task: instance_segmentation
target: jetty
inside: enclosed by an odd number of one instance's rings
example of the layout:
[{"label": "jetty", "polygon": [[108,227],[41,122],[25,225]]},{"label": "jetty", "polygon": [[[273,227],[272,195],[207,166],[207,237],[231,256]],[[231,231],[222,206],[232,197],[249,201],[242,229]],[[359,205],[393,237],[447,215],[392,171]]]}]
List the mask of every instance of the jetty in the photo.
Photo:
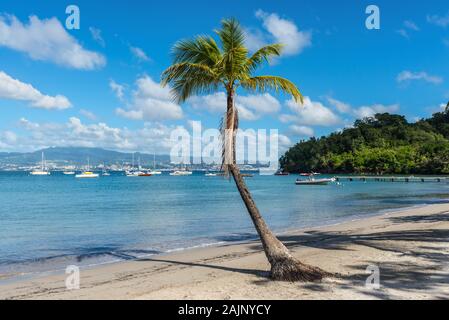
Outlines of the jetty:
[{"label": "jetty", "polygon": [[365,176],[351,176],[336,176],[334,177],[336,181],[361,181],[365,182],[369,181],[382,182],[391,182],[420,183],[428,182],[439,183],[443,182],[444,183],[449,183],[449,176],[369,176],[371,175]]}]

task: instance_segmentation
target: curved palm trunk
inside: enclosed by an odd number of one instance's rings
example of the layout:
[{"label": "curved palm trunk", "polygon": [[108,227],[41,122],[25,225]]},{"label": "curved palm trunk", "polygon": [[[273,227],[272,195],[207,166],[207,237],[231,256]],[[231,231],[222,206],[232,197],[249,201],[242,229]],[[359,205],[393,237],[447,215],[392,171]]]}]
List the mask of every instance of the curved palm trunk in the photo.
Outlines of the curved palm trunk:
[{"label": "curved palm trunk", "polygon": [[[234,108],[234,93],[231,91],[228,95],[228,109],[226,117],[226,128],[233,133],[225,142],[225,160],[231,158],[231,162],[225,162],[225,165],[235,181],[236,185],[261,240],[265,254],[271,266],[271,278],[275,280],[290,281],[317,281],[330,274],[318,268],[304,264],[294,258],[284,244],[274,235],[265,222],[260,213],[249,191],[236,163],[235,154],[235,134],[237,127],[237,119],[236,112]],[[229,147],[232,142],[232,148]]]}]

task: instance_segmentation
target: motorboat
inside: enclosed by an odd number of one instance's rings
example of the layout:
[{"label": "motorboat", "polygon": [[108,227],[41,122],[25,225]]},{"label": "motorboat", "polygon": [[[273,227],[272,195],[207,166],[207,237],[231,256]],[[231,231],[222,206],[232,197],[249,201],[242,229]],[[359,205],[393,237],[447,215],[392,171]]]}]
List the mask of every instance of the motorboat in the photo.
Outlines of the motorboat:
[{"label": "motorboat", "polygon": [[217,175],[217,173],[213,173],[207,172],[205,173],[205,177],[216,177]]},{"label": "motorboat", "polygon": [[289,173],[281,170],[279,170],[273,175],[278,176],[289,176]]},{"label": "motorboat", "polygon": [[297,179],[296,181],[296,185],[326,185],[330,183],[334,182],[337,180],[334,178],[326,178],[318,179],[310,178],[306,180]]},{"label": "motorboat", "polygon": [[63,174],[66,175],[74,175],[77,174],[73,171],[64,171]]}]

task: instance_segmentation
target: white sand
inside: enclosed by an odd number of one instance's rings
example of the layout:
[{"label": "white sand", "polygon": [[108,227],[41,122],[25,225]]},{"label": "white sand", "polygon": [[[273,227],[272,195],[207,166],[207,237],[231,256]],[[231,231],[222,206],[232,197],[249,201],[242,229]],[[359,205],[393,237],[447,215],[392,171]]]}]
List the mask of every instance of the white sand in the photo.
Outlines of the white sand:
[{"label": "white sand", "polygon": [[[0,299],[449,299],[449,204],[438,204],[323,228],[298,231],[280,237],[291,249],[296,257],[302,261],[342,275],[341,278],[327,279],[320,283],[299,283],[273,282],[267,278],[268,264],[258,242],[197,249],[137,261],[118,263],[81,270],[81,288],[77,290],[66,290],[64,273],[0,285]],[[376,265],[380,271],[380,289],[365,288],[365,282],[368,275],[365,271],[368,265]]]}]

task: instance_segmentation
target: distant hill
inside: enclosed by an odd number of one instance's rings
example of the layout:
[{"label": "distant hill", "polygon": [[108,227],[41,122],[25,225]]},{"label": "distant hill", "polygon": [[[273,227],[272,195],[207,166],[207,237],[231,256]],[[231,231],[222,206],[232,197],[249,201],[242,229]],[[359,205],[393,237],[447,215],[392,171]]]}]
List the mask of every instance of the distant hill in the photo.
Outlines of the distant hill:
[{"label": "distant hill", "polygon": [[404,116],[385,113],[377,114],[373,117],[357,120],[352,128],[348,128],[321,138],[312,138],[306,141],[302,141],[290,148],[280,160],[283,169],[290,172],[354,173],[385,174],[449,174],[449,107],[443,112],[435,113],[431,118],[409,123]]},{"label": "distant hill", "polygon": [[[6,153],[4,152],[0,153],[0,164],[29,165],[35,164],[41,160],[41,153],[45,152],[45,160],[60,163],[67,163],[75,165],[85,165],[88,157],[93,166],[104,163],[107,165],[112,164],[132,163],[132,153],[125,153],[97,148],[71,147],[54,147],[27,153]],[[134,156],[136,165],[139,157],[142,165],[153,164],[153,154],[135,153]],[[161,163],[168,163],[171,158],[167,155],[156,155],[156,162]]]}]

